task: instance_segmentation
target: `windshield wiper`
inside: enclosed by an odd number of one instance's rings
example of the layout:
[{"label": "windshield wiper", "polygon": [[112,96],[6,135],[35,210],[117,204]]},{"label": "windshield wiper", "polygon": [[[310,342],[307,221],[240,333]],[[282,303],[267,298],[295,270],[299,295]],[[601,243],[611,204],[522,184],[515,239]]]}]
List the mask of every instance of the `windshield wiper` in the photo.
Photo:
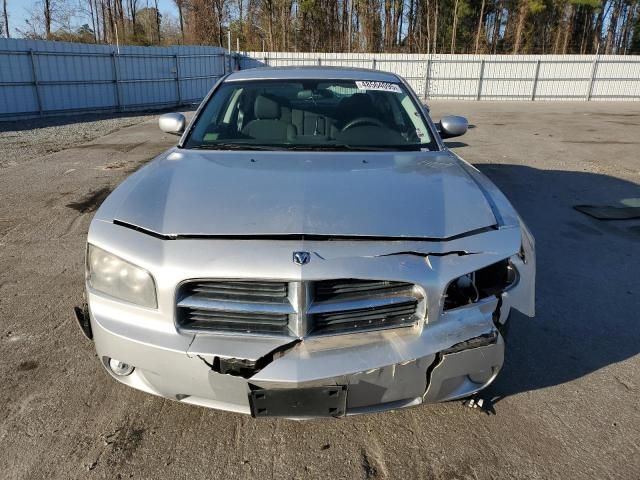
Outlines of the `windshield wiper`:
[{"label": "windshield wiper", "polygon": [[289,145],[283,146],[283,149],[292,150],[321,151],[386,151],[418,151],[423,146],[419,144],[413,145],[382,145],[376,146],[341,144],[313,144],[309,145]]},{"label": "windshield wiper", "polygon": [[265,151],[274,150],[282,150],[284,149],[278,146],[268,145],[263,145],[235,143],[217,143],[213,144],[206,144],[196,145],[188,148],[206,150],[267,150]]}]

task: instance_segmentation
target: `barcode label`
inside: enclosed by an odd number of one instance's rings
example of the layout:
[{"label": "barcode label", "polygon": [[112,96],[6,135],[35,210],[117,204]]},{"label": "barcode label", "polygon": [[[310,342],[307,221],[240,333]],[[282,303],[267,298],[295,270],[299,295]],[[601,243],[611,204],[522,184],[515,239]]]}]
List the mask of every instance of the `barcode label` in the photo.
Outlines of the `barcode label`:
[{"label": "barcode label", "polygon": [[387,91],[397,93],[401,93],[402,91],[399,85],[394,83],[374,81],[355,81],[356,85],[358,89],[363,90],[368,90]]}]

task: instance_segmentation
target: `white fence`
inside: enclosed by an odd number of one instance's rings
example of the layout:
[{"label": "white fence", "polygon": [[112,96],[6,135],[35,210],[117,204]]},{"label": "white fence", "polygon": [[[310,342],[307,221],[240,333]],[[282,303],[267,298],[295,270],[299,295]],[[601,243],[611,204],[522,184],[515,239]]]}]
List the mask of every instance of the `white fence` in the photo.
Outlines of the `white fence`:
[{"label": "white fence", "polygon": [[231,58],[222,48],[198,46],[156,47],[122,47],[15,39],[0,39],[0,120],[76,112],[119,111],[177,106],[199,102],[218,79],[232,69],[262,66],[307,65],[362,67],[396,72],[406,78],[420,97],[427,99],[519,100],[640,100],[640,56],[604,56],[480,55],[359,54],[254,52],[232,53]]},{"label": "white fence", "polygon": [[239,57],[241,69],[262,66],[289,66],[312,65],[372,68],[396,73],[404,77],[411,85],[418,95],[426,99],[492,100],[577,100],[640,101],[640,56],[540,55],[452,55],[296,53],[266,52],[245,52]]}]

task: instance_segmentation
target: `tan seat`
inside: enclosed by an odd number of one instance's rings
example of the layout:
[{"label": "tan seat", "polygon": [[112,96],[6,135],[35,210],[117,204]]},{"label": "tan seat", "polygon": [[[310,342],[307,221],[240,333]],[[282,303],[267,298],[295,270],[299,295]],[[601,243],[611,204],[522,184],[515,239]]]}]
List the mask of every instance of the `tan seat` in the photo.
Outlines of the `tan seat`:
[{"label": "tan seat", "polygon": [[250,137],[255,139],[276,142],[286,142],[295,139],[297,132],[295,127],[290,123],[282,120],[282,110],[280,104],[273,99],[263,95],[258,95],[254,103],[254,113],[255,119],[251,121],[243,128],[242,133]]}]

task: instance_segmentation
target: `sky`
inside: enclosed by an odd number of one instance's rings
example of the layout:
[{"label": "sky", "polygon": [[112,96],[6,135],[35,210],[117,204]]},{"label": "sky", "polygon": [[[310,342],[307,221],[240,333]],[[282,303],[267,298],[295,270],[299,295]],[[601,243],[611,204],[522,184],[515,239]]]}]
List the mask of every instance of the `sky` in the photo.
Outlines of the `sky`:
[{"label": "sky", "polygon": [[[30,15],[30,11],[34,10],[37,4],[42,2],[37,0],[7,0],[7,7],[9,18],[9,23],[12,37],[18,37],[19,35],[16,29],[21,30],[25,30],[25,21]],[[175,16],[178,14],[173,0],[159,0],[159,9],[161,13],[168,13]],[[153,5],[153,0],[138,0],[139,8]],[[85,23],[90,23],[90,19],[77,18],[78,27]],[[83,0],[64,0],[70,4],[78,4]]]}]

